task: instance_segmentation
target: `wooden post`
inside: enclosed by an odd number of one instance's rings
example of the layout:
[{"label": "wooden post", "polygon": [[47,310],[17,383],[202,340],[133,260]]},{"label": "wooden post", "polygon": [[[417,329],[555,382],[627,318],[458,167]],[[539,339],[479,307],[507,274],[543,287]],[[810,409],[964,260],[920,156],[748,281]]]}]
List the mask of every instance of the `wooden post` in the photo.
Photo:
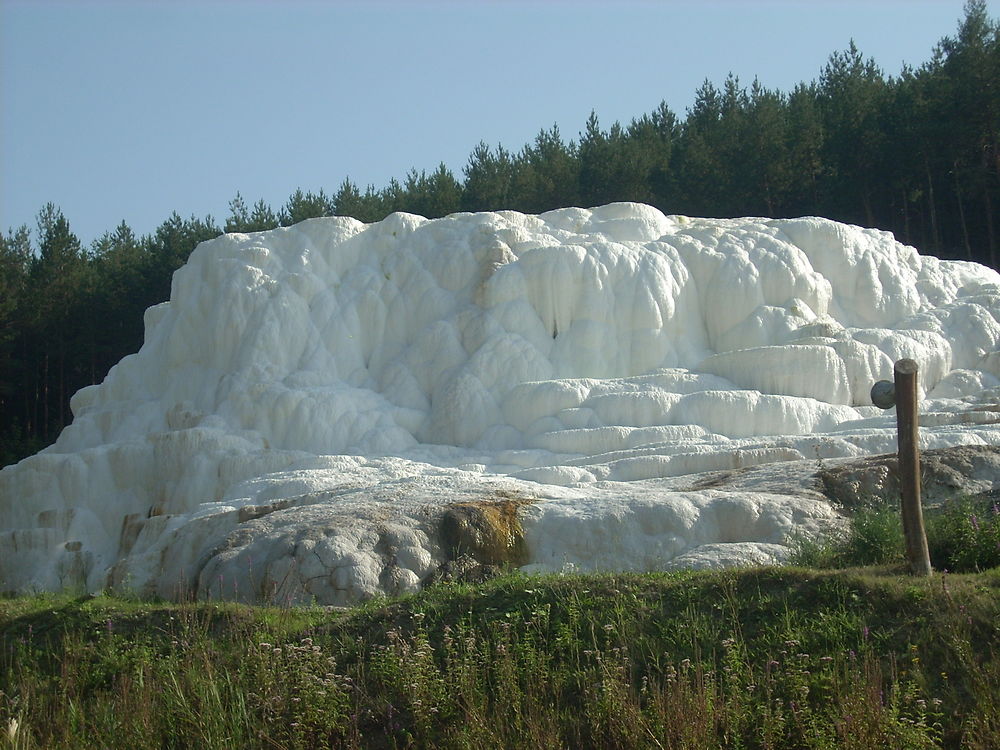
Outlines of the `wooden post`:
[{"label": "wooden post", "polygon": [[930,559],[922,514],[918,426],[917,363],[911,359],[903,359],[896,362],[894,368],[895,399],[897,410],[898,459],[901,493],[901,511],[907,558],[911,573],[920,576],[931,576]]}]

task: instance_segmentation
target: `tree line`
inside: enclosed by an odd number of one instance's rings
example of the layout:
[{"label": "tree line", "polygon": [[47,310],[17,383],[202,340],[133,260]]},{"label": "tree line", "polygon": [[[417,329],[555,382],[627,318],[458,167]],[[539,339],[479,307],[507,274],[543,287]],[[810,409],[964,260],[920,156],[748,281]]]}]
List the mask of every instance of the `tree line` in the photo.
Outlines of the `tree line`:
[{"label": "tree line", "polygon": [[370,185],[363,190],[347,177],[333,193],[296,190],[277,211],[260,199],[250,206],[238,192],[221,227],[212,219],[171,215],[151,234],[137,237],[125,221],[84,248],[58,206],[48,204],[39,211],[35,234],[25,225],[0,234],[0,466],[49,445],[71,418],[68,399],[78,388],[102,380],[112,365],[143,343],[143,310],[169,298],[170,278],[198,243],[223,233],[267,230],[319,216],[348,215],[370,223],[398,210],[434,218],[456,212],[509,209],[532,213],[573,205],[594,206],[616,201],[642,201],[669,213],[716,217],[754,215],[777,217],[812,215],[892,231],[898,239],[940,257],[969,259],[997,268],[1000,194],[1000,23],[989,17],[984,0],[969,0],[955,35],[942,38],[928,62],[890,77],[853,45],[831,55],[816,80],[785,92],[768,89],[755,79],[748,87],[732,74],[719,87],[706,79],[682,120],[663,102],[652,112],[605,129],[593,112],[576,140],[565,140],[555,124],[517,151],[480,142],[472,151],[459,179],[443,163],[431,173],[415,170],[379,189]]}]

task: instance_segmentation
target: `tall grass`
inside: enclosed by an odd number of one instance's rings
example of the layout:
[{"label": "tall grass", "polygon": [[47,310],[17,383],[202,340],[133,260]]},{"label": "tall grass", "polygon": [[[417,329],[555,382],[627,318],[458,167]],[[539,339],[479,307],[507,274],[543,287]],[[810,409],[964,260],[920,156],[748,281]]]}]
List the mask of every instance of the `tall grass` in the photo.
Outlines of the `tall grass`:
[{"label": "tall grass", "polygon": [[889,574],[825,573],[793,569],[760,569],[696,574],[545,577],[506,576],[479,586],[441,585],[403,600],[374,602],[342,614],[319,607],[287,610],[204,604],[144,604],[105,598],[75,600],[53,597],[0,600],[0,744],[16,748],[121,747],[275,748],[534,747],[741,748],[1000,747],[1000,661],[995,651],[1000,620],[1000,574],[949,575],[922,582]]},{"label": "tall grass", "polygon": [[[963,496],[948,500],[938,507],[925,509],[926,533],[932,566],[937,570],[957,572],[975,572],[1000,566],[1000,502],[991,497]],[[848,531],[841,536],[823,540],[802,540],[792,560],[798,565],[823,568],[838,568],[855,566],[903,564],[904,560],[904,540],[899,510],[894,506],[876,503],[866,508],[858,509],[852,517]]]}]

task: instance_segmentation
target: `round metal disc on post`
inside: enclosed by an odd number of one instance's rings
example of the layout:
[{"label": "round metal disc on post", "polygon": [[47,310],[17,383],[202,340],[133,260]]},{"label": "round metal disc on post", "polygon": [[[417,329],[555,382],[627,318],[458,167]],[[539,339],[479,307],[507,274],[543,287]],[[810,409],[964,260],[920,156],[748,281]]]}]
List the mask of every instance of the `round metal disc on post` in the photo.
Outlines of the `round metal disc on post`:
[{"label": "round metal disc on post", "polygon": [[875,383],[870,392],[872,403],[876,406],[882,409],[888,409],[892,408],[896,405],[895,398],[895,386],[892,381],[884,380],[880,380]]}]

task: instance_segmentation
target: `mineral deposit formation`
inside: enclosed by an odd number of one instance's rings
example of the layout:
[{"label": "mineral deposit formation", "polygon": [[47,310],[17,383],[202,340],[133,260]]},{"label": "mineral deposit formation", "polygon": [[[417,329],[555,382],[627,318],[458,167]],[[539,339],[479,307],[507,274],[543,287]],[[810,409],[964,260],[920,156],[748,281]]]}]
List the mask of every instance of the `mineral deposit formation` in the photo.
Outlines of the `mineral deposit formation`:
[{"label": "mineral deposit formation", "polygon": [[[226,235],[200,245],[173,279],[170,301],[146,311],[144,346],[71,400],[75,419],[51,447],[0,472],[0,591],[129,589],[145,594],[344,604],[382,593],[408,592],[457,570],[510,565],[529,571],[645,570],[767,562],[785,557],[793,539],[839,528],[844,518],[828,491],[852,460],[895,450],[894,414],[871,406],[869,391],[903,357],[921,365],[922,447],[967,451],[962,476],[987,488],[999,477],[991,448],[1000,444],[1000,275],[982,266],[921,256],[886,233],[816,218],[707,220],[665,215],[641,204],[614,204],[590,210],[571,208],[533,216],[510,212],[458,214],[434,221],[399,213],[371,226],[343,217],[317,219],[263,233]],[[871,490],[892,479],[886,464],[877,466]],[[857,496],[866,480],[840,482]]]}]

